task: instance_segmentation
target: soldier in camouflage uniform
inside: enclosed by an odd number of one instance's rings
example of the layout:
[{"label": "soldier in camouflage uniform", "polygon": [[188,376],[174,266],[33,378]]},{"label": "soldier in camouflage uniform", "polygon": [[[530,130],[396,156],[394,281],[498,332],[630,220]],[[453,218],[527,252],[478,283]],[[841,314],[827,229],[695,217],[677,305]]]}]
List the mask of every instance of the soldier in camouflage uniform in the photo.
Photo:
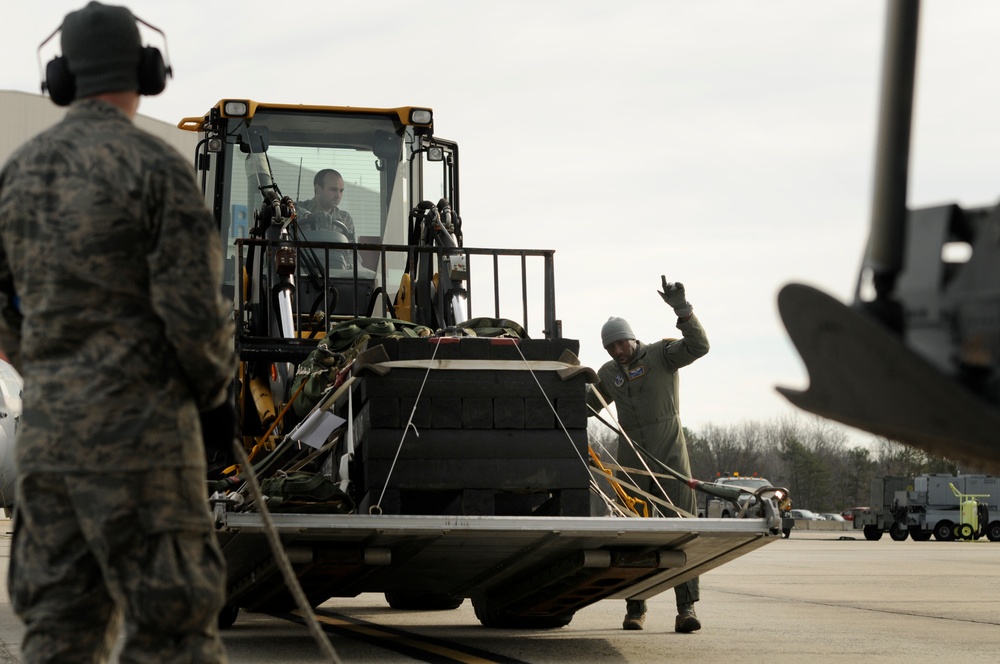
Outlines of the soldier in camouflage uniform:
[{"label": "soldier in camouflage uniform", "polygon": [[[647,345],[637,340],[628,322],[613,316],[602,327],[602,343],[612,359],[599,369],[597,388],[607,402],[616,404],[619,423],[632,441],[671,468],[689,477],[691,473],[688,451],[679,416],[679,370],[708,353],[709,345],[705,332],[686,299],[684,286],[679,283],[668,283],[663,276],[661,297],[675,312],[682,339],[664,339]],[[701,628],[693,604],[699,600],[699,581],[695,578],[674,588],[678,612],[674,631],[688,633]],[[677,481],[659,480],[673,504],[690,513],[696,513],[696,499],[693,491]],[[646,607],[645,600],[628,600],[623,629],[640,631],[643,627]],[[631,468],[644,468],[638,455],[624,439],[619,439],[617,459],[620,465]],[[648,474],[631,478],[634,484],[648,493],[662,495]],[[588,403],[599,411],[602,406],[595,394],[588,394]],[[655,473],[660,470],[647,462]]]},{"label": "soldier in camouflage uniform", "polygon": [[314,198],[304,201],[295,203],[299,226],[303,229],[328,230],[336,231],[344,234],[349,242],[356,242],[355,226],[351,215],[338,207],[344,192],[344,179],[338,171],[331,169],[323,169],[314,176]]},{"label": "soldier in camouflage uniform", "polygon": [[140,91],[140,35],[129,9],[92,3],[67,15],[62,25],[62,51],[75,82],[75,96],[63,121],[21,146],[0,174],[0,344],[24,378],[23,411],[15,452],[19,474],[9,587],[13,607],[26,626],[21,649],[25,662],[105,661],[124,619],[122,662],[225,662],[226,658],[216,623],[224,601],[224,564],[207,507],[202,429],[232,430],[233,407],[226,395],[235,370],[230,309],[220,294],[222,256],[214,221],[204,206],[190,166],[174,149],[133,126]]}]

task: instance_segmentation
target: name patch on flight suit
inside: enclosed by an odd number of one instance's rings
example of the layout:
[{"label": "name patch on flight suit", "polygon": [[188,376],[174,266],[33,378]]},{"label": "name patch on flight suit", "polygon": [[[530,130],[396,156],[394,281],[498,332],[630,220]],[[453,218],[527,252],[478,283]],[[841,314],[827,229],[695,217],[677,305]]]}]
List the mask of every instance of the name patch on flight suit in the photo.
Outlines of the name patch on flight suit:
[{"label": "name patch on flight suit", "polygon": [[[628,376],[629,380],[633,380],[644,375],[645,371],[643,366],[641,365],[628,371]],[[624,384],[625,377],[622,373],[615,374],[614,383],[616,387],[621,388]]]}]

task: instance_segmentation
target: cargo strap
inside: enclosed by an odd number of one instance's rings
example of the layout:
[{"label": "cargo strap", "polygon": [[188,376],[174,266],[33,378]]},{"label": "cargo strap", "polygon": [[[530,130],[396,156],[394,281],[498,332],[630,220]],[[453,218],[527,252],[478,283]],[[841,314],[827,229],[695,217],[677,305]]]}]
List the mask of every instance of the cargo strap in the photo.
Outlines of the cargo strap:
[{"label": "cargo strap", "polygon": [[[682,516],[694,518],[694,515],[649,493],[637,488],[633,484],[616,479],[616,481],[644,497],[648,498],[654,502]],[[616,463],[608,462],[603,462],[604,467],[609,470],[619,470],[628,474],[646,475],[648,473],[644,470],[622,466]],[[676,477],[666,474],[653,472],[651,475],[662,480],[675,481],[680,481]]]},{"label": "cargo strap", "polygon": [[[661,484],[657,476],[650,468],[637,449],[635,444],[625,432],[624,429],[610,413],[610,409],[609,405],[601,393],[599,389],[593,389],[592,391],[603,406],[608,412],[615,424],[620,435],[632,448],[645,470],[644,474],[648,474],[663,496],[667,498],[667,502],[638,489],[638,488],[619,479],[617,481],[621,484],[641,493],[658,504],[669,505],[669,508],[679,514],[694,518],[695,516],[677,507],[670,501],[666,491]],[[595,409],[594,412],[600,418],[600,414]]]},{"label": "cargo strap", "polygon": [[627,473],[633,473],[643,475],[651,474],[654,477],[671,481],[678,481],[676,477],[663,473],[648,473],[644,470],[619,465],[616,463],[608,462],[604,462],[605,467],[612,470],[620,470]]},{"label": "cargo strap", "polygon": [[620,501],[628,508],[631,513],[630,515],[648,517],[649,515],[647,503],[626,493],[619,482],[615,480],[613,471],[601,461],[599,456],[589,444],[588,449],[593,465],[608,477],[604,478],[608,481]]},{"label": "cargo strap", "polygon": [[641,489],[629,482],[615,477],[615,481],[625,488],[649,501],[654,503],[677,514],[682,517],[689,518],[697,518],[695,515],[659,497]]},{"label": "cargo strap", "polygon": [[[415,435],[419,438],[419,432],[413,422],[414,416],[430,372],[428,367],[415,399],[407,422],[405,426],[381,492],[377,501],[369,509],[369,513],[373,515],[382,514],[381,502],[388,488],[390,480],[408,432],[412,428]],[[372,356],[379,352],[386,356],[385,349],[379,346],[367,350],[358,357],[356,364],[366,356]],[[439,346],[435,344],[432,356],[428,362],[433,363]]]}]

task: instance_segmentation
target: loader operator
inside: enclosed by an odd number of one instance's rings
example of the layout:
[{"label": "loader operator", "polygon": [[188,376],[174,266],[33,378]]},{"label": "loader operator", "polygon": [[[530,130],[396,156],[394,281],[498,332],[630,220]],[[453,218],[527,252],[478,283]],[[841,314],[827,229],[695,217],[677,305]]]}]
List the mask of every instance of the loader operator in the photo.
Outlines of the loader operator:
[{"label": "loader operator", "polygon": [[[669,283],[661,276],[663,290],[658,292],[678,317],[677,325],[683,339],[665,339],[649,344],[637,341],[628,321],[613,316],[601,327],[602,343],[612,359],[599,369],[597,389],[608,403],[616,402],[619,423],[632,442],[671,468],[689,477],[691,473],[686,442],[679,417],[679,370],[708,353],[709,345],[705,332],[686,299],[683,283]],[[678,613],[675,622],[675,632],[690,633],[701,628],[693,604],[699,600],[699,582],[697,577],[674,588]],[[672,503],[691,514],[697,513],[694,491],[676,481],[659,479]],[[647,605],[644,600],[627,600],[627,611],[623,624],[625,630],[642,630]],[[620,466],[637,469],[644,468],[637,453],[624,438],[620,438],[617,457]],[[650,475],[631,474],[631,481],[644,491],[663,497]],[[587,402],[598,411],[603,408],[596,394],[590,393]],[[654,473],[660,470],[646,461]],[[667,507],[662,509],[669,516],[674,516]]]},{"label": "loader operator", "polygon": [[169,71],[156,47],[142,46],[135,16],[126,8],[92,3],[66,16],[61,26],[62,56],[50,63],[45,77],[53,102],[70,106],[63,120],[19,148],[0,174],[0,344],[24,379],[23,408],[15,454],[19,471],[9,578],[11,605],[26,627],[21,647],[25,663],[106,661],[121,627],[124,634],[121,662],[226,662],[216,620],[225,600],[224,564],[207,507],[202,431],[215,430],[231,444],[234,414],[227,392],[235,370],[231,313],[220,292],[222,259],[215,223],[204,204],[188,161],[166,144],[133,125],[141,94],[159,94]]},{"label": "loader operator", "polygon": [[342,232],[350,243],[356,242],[355,226],[351,214],[339,208],[345,188],[343,178],[338,171],[331,169],[323,169],[314,176],[314,198],[304,201],[295,203],[299,226],[304,229],[327,230]]}]

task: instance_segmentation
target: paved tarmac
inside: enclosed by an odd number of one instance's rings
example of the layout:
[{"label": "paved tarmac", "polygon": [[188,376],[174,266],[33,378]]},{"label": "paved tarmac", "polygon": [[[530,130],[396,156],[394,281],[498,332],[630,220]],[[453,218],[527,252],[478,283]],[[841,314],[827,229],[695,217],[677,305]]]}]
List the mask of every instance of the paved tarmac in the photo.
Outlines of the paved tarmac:
[{"label": "paved tarmac", "polygon": [[[604,601],[580,611],[568,627],[549,631],[489,630],[478,625],[469,602],[453,612],[401,612],[390,609],[379,594],[332,600],[321,607],[325,624],[339,627],[331,640],[344,662],[485,661],[558,662],[653,662],[691,660],[703,664],[715,662],[867,662],[1000,662],[1000,542],[895,542],[888,538],[869,543],[856,533],[794,532],[791,539],[777,541],[702,576],[702,599],[697,608],[705,627],[695,635],[673,633],[673,597],[670,591],[653,599],[644,632],[624,632],[620,627],[624,602]],[[304,627],[267,615],[245,614],[225,636],[230,661],[309,664],[323,661]],[[18,662],[22,628],[10,609],[5,580],[10,546],[10,521],[0,520],[0,662]],[[453,659],[440,659],[448,651]]]}]

